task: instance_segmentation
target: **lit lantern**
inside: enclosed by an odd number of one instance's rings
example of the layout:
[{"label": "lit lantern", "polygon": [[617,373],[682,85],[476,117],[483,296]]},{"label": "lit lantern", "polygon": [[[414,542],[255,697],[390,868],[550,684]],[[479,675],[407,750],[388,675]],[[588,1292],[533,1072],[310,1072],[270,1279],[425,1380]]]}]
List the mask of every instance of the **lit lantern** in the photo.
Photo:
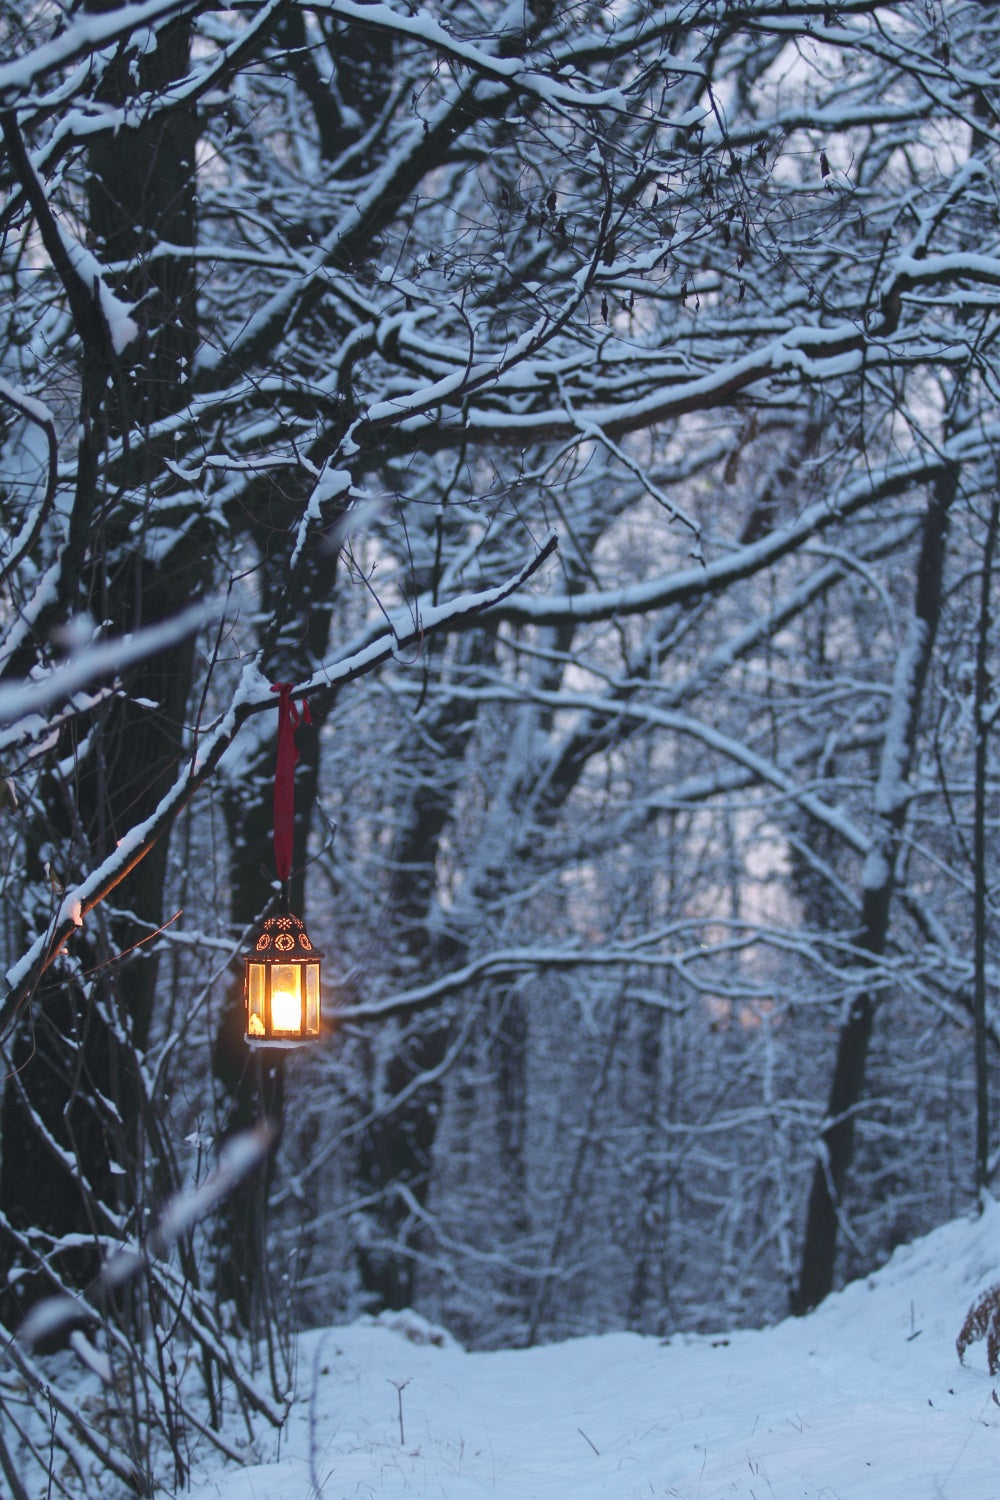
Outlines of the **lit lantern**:
[{"label": "lit lantern", "polygon": [[308,707],[303,701],[300,711],[292,700],[292,684],[279,682],[271,690],[278,694],[279,719],[274,791],[274,859],[282,891],[278,913],[265,919],[252,937],[250,950],[244,954],[245,974],[246,1041],[251,1047],[290,1048],[320,1039],[320,961],[324,955],[312,947],[301,919],[288,911],[288,888],[293,849],[294,803],[294,768],[298,758],[293,735],[300,722],[311,722]]},{"label": "lit lantern", "polygon": [[320,1033],[320,961],[324,955],[312,946],[301,920],[285,908],[264,921],[253,936],[251,948],[245,955],[246,1042],[252,1046],[287,1048],[318,1040]]}]

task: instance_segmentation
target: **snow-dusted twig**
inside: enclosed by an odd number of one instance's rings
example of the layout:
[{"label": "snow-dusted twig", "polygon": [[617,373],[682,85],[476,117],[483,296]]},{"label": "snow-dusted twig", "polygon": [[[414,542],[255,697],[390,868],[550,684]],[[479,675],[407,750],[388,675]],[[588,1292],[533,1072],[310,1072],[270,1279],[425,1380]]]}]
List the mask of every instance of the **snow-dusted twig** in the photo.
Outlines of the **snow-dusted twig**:
[{"label": "snow-dusted twig", "polygon": [[0,566],[0,585],[4,584],[18,564],[33,548],[51,511],[56,492],[58,477],[58,443],[53,414],[44,404],[0,377],[0,400],[10,406],[23,418],[41,428],[47,443],[47,462],[45,488],[41,499],[25,521],[18,534],[12,541],[10,551]]},{"label": "snow-dusted twig", "polygon": [[[193,1189],[179,1192],[165,1205],[147,1251],[121,1250],[106,1262],[92,1288],[92,1294],[99,1303],[145,1269],[153,1257],[163,1256],[178,1239],[217,1207],[220,1203],[269,1151],[277,1130],[271,1121],[264,1122],[227,1140],[221,1148],[216,1168],[203,1183]],[[73,1296],[61,1295],[43,1299],[32,1308],[17,1330],[18,1341],[29,1348],[63,1334],[82,1317],[94,1317],[93,1309]]]}]

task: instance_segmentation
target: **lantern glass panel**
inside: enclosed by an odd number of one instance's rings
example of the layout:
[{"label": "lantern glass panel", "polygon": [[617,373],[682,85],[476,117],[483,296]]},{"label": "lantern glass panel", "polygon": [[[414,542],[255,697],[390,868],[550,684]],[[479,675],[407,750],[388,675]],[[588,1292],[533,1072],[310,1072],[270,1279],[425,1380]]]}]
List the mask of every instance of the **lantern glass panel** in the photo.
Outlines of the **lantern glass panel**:
[{"label": "lantern glass panel", "polygon": [[307,1034],[316,1035],[319,1031],[319,1013],[320,1009],[319,988],[319,963],[307,963],[305,967],[305,1030]]},{"label": "lantern glass panel", "polygon": [[261,1037],[265,1035],[264,965],[249,963],[248,968],[248,1013],[247,1032],[250,1037]]},{"label": "lantern glass panel", "polygon": [[300,964],[272,964],[271,969],[271,1028],[273,1033],[298,1034],[302,1028],[302,1008],[300,990]]}]

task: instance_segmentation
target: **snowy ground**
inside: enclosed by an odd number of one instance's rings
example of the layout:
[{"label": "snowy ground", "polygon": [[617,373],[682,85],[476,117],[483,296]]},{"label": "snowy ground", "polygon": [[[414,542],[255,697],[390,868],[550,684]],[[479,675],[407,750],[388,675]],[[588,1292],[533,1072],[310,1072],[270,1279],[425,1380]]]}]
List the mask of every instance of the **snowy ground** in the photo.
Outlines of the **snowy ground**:
[{"label": "snowy ground", "polygon": [[528,1350],[469,1354],[445,1338],[443,1348],[428,1340],[433,1331],[412,1315],[310,1333],[301,1340],[298,1397],[274,1463],[217,1472],[194,1485],[195,1500],[560,1500],[939,1500],[1000,1500],[1000,1380],[988,1376],[984,1345],[974,1345],[960,1366],[954,1343],[972,1298],[1000,1277],[1000,1206],[993,1203],[979,1220],[954,1222],[896,1254],[884,1270],[830,1298],[814,1315],[763,1330],[660,1340],[619,1333]]}]

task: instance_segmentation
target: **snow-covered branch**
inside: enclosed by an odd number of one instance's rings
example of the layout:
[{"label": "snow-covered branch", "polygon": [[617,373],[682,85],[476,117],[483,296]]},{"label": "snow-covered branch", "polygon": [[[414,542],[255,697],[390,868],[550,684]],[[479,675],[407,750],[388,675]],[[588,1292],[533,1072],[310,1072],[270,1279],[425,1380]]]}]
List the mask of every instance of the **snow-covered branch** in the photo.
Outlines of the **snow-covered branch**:
[{"label": "snow-covered branch", "polygon": [[[8,990],[0,1006],[0,1033],[4,1032],[41,975],[53,963],[88,912],[100,903],[168,832],[187,803],[214,772],[248,717],[274,707],[276,700],[256,661],[245,667],[229,707],[215,727],[201,736],[194,759],[179,775],[148,818],[121,835],[116,848],[81,881],[67,890],[52,921],[4,976]],[[409,648],[420,645],[435,630],[465,626],[527,582],[557,547],[554,534],[514,577],[493,588],[462,595],[441,606],[422,600],[414,611],[401,612],[364,646],[342,659],[331,661],[293,689],[293,697],[321,694],[357,679]],[[184,622],[184,632],[194,628],[190,620]],[[79,670],[90,670],[84,657]],[[11,689],[15,695],[29,690]]]}]

